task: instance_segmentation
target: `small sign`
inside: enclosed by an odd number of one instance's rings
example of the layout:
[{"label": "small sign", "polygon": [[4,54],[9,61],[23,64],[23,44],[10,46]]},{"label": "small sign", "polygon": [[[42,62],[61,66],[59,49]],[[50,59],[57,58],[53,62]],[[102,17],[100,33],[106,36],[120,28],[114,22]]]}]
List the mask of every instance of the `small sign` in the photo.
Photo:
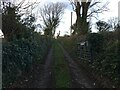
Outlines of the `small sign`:
[{"label": "small sign", "polygon": [[85,46],[85,42],[83,42],[79,44],[83,46],[84,44]]}]

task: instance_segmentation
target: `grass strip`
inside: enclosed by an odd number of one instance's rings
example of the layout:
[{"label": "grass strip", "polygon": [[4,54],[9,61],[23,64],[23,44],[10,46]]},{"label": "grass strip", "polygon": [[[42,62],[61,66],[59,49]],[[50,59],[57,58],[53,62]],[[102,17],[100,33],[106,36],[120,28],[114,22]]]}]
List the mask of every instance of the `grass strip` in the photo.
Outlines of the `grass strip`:
[{"label": "grass strip", "polygon": [[54,67],[55,77],[56,83],[55,87],[58,88],[69,88],[70,86],[70,74],[69,76],[70,72],[69,74],[69,69],[66,61],[65,60],[62,50],[57,42],[55,40],[54,47]]}]

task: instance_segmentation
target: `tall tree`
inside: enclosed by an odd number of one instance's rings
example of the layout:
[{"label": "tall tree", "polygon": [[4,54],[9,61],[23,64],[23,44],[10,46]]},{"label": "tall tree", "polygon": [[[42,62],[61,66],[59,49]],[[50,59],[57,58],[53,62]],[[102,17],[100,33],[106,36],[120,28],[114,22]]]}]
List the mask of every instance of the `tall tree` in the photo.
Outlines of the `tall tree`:
[{"label": "tall tree", "polygon": [[[25,20],[21,20],[21,18],[23,15],[24,14],[20,12],[23,10],[22,4],[23,6],[24,0],[23,0],[17,5],[16,5],[10,2],[4,1],[2,3],[2,31],[6,40],[9,40],[13,38],[13,37],[15,38],[19,37],[19,36],[24,29],[21,27],[25,26],[22,24],[26,24],[28,26],[32,26],[28,24],[32,24],[30,23],[34,21],[34,16],[33,18],[30,14],[32,13],[29,13],[29,14]],[[34,5],[33,3],[31,4],[29,4],[25,6],[24,5],[24,9],[28,9],[30,6]],[[25,21],[24,23],[21,21]],[[24,13],[25,15],[25,12]],[[26,22],[28,23],[25,23]]]},{"label": "tall tree", "polygon": [[83,34],[83,35],[87,33],[88,31],[89,25],[88,18],[93,17],[94,17],[94,14],[97,13],[102,13],[102,12],[107,10],[106,6],[107,4],[107,3],[101,7],[99,6],[95,6],[101,2],[97,2],[94,0],[81,0],[77,1],[79,0],[76,0],[72,1],[74,0],[69,0],[73,8],[73,9],[76,13],[77,18],[76,21],[76,32],[79,34]]},{"label": "tall tree", "polygon": [[4,12],[2,14],[2,31],[4,35],[4,36],[7,40],[9,37],[9,39],[14,36],[16,35],[14,34],[16,34],[21,30],[19,29],[18,31],[18,27],[20,24],[19,19],[20,21],[20,16],[18,14],[16,10],[16,6],[11,5],[10,1],[7,5],[6,3],[6,6],[4,8]]},{"label": "tall tree", "polygon": [[64,3],[56,2],[58,3],[50,3],[46,5],[45,4],[43,8],[40,8],[40,13],[44,24],[43,28],[44,30],[44,34],[48,35],[53,37],[55,33],[56,29],[57,28],[59,24],[61,19],[62,19],[62,16],[64,12],[64,10],[66,6]]}]

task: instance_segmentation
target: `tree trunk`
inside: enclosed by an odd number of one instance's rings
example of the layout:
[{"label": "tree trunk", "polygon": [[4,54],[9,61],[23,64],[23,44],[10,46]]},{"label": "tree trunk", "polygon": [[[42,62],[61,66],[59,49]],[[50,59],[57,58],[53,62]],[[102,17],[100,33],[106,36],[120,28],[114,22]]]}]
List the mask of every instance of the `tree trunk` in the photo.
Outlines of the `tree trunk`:
[{"label": "tree trunk", "polygon": [[91,2],[81,2],[81,6],[79,2],[77,2],[76,11],[77,20],[76,21],[76,32],[80,35],[84,35],[88,33],[88,28],[89,26],[87,20],[87,14],[90,3]]}]

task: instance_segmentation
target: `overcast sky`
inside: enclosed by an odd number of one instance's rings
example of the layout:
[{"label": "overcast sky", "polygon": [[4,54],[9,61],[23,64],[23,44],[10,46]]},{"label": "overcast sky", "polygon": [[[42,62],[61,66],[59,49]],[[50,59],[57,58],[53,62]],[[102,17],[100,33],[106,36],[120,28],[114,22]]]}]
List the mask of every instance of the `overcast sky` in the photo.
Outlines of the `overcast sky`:
[{"label": "overcast sky", "polygon": [[[67,0],[36,0],[39,2],[40,1],[41,2],[39,6],[40,7],[41,7],[45,4],[51,2],[63,2],[67,4],[68,6],[65,10],[65,12],[62,19],[60,24],[56,31],[56,33],[60,31],[61,31],[61,36],[63,36],[65,34],[69,34],[70,32],[71,18],[71,13],[72,9],[70,5],[69,6],[69,1]],[[109,10],[110,9],[108,12],[104,12],[104,13],[99,15],[98,18],[98,19],[106,21],[109,19],[111,18],[109,17],[118,17],[118,3],[120,0],[108,0],[110,2],[108,6]],[[76,16],[74,12],[73,13],[73,22],[74,24],[76,20]],[[93,22],[93,24],[98,20],[94,19],[92,20]],[[94,28],[91,30],[94,32],[96,32],[96,29]],[[107,0],[104,0],[104,2],[102,0],[103,3],[106,2]],[[13,2],[16,1],[17,1],[17,0],[13,0]],[[28,0],[31,1],[36,1],[34,0]],[[18,0],[19,1],[21,0]]]}]

